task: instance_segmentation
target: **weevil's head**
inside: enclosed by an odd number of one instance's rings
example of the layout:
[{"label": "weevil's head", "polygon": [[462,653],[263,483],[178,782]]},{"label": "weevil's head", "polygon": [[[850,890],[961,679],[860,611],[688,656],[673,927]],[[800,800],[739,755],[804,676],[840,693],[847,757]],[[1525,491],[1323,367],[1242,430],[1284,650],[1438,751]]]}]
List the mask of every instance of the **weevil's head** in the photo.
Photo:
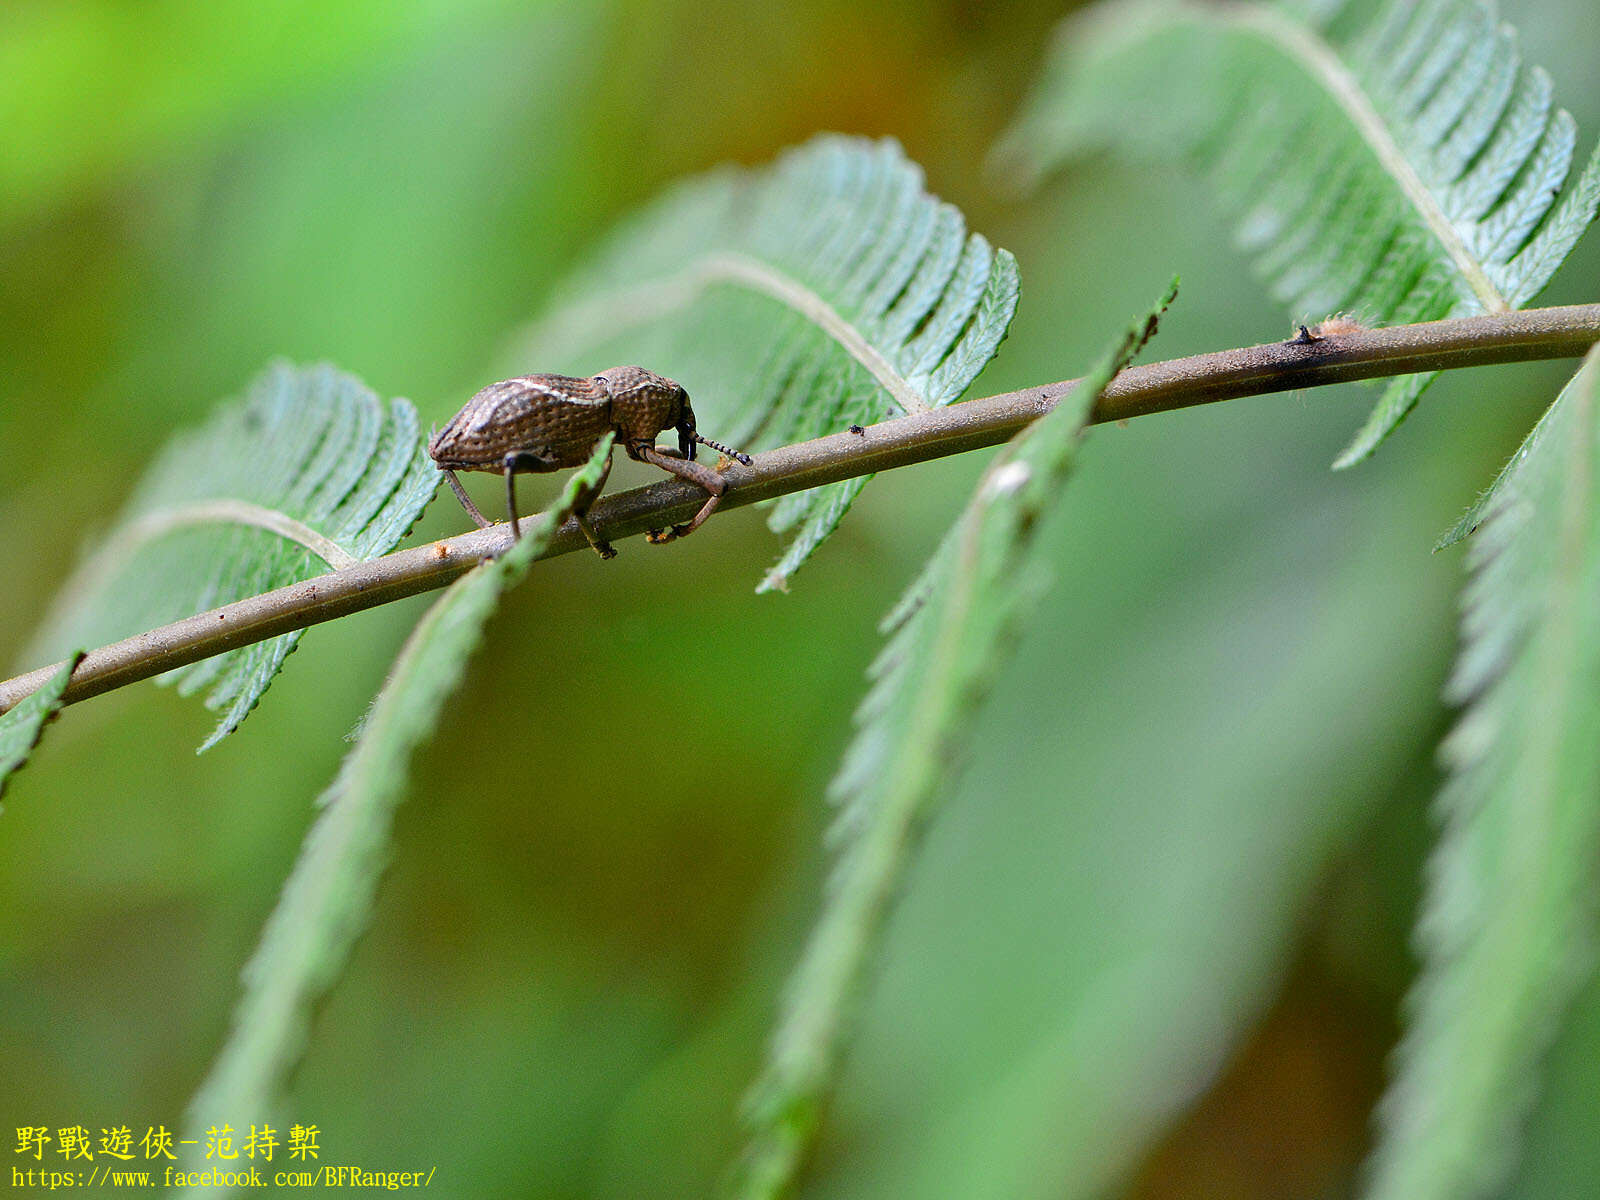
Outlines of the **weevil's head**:
[{"label": "weevil's head", "polygon": [[686,392],[680,385],[677,389],[679,400],[679,409],[676,430],[678,434],[680,452],[688,459],[695,460],[697,447],[696,434],[696,419]]}]

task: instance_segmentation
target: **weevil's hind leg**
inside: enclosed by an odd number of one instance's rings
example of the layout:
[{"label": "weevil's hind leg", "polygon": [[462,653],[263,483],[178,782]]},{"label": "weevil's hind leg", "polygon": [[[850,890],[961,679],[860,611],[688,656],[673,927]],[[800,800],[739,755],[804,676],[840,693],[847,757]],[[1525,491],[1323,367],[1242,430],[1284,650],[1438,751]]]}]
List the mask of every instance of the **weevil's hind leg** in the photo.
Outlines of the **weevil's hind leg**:
[{"label": "weevil's hind leg", "polygon": [[515,476],[519,469],[541,471],[555,469],[554,461],[542,455],[522,450],[509,452],[503,457],[503,467],[506,483],[508,517],[512,528],[513,542],[520,540],[520,527],[516,495]]},{"label": "weevil's hind leg", "polygon": [[608,455],[595,482],[578,497],[573,509],[574,519],[594,550],[604,559],[614,558],[617,552],[609,542],[599,537],[587,518],[588,511],[603,489],[608,478],[612,463]]},{"label": "weevil's hind leg", "polygon": [[637,457],[703,488],[711,495],[689,523],[675,525],[667,530],[652,530],[647,533],[647,540],[653,544],[662,544],[690,534],[702,524],[717,508],[726,489],[726,482],[719,473],[699,463],[662,452],[652,445],[641,445],[634,448]]},{"label": "weevil's hind leg", "polygon": [[515,478],[517,465],[522,457],[520,453],[514,452],[506,455],[503,461],[503,466],[506,485],[508,517],[512,530],[513,544],[520,539],[520,528],[516,496]]},{"label": "weevil's hind leg", "polygon": [[448,468],[440,468],[449,486],[470,517],[478,528],[487,528],[491,523],[482,513],[465,490],[454,471]]}]

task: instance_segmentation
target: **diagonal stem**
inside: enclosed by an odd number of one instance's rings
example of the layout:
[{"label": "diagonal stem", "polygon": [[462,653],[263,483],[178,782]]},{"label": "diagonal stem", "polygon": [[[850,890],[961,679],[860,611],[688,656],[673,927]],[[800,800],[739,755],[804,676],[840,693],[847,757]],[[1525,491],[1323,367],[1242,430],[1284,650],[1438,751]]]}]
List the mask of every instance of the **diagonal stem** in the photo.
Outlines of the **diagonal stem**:
[{"label": "diagonal stem", "polygon": [[[1130,367],[1106,389],[1091,418],[1096,424],[1236,398],[1369,378],[1498,363],[1581,356],[1600,338],[1600,304],[1518,311],[1362,332],[1306,343],[1276,343]],[[369,560],[166,625],[86,654],[74,672],[64,698],[69,704],[231,649],[445,585],[510,543],[508,527],[496,525]],[[1004,442],[1052,407],[1078,383],[1068,380],[914,413],[868,427],[863,435],[843,432],[755,455],[749,465],[731,464],[723,473],[730,487],[720,507],[734,508],[833,482]],[[671,480],[602,499],[588,517],[611,540],[686,520],[705,500],[704,490],[681,480]],[[49,679],[60,663],[0,683],[1,714]],[[588,545],[576,523],[569,521],[552,541],[545,558],[568,553]]]}]

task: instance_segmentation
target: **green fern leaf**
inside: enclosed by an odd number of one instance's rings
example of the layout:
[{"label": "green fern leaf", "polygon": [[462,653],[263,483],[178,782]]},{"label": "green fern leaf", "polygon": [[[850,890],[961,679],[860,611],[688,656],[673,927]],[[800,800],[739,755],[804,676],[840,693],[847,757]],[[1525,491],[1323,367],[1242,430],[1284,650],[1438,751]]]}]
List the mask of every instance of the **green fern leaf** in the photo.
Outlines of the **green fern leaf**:
[{"label": "green fern leaf", "polygon": [[1410,1024],[1397,1057],[1398,1074],[1382,1107],[1383,1135],[1374,1156],[1370,1195],[1378,1200],[1462,1200],[1499,1194],[1517,1157],[1520,1130],[1537,1090],[1541,1064],[1567,1005],[1595,965],[1596,894],[1600,892],[1600,351],[1594,351],[1513,463],[1472,544],[1474,574],[1463,601],[1464,646],[1449,689],[1452,699],[1471,704],[1441,750],[1452,776],[1438,800],[1443,830],[1431,864],[1419,935],[1425,967],[1408,1005]]},{"label": "green fern leaf", "polygon": [[[383,554],[403,537],[436,490],[439,475],[425,455],[416,411],[405,399],[384,403],[356,379],[326,366],[296,368],[279,363],[256,380],[242,400],[224,406],[204,427],[176,436],[146,473],[113,529],[65,588],[32,653],[46,660],[62,646],[105,643],[185,616]],[[304,631],[295,631],[178,669],[161,678],[188,694],[207,689],[207,706],[224,712],[202,752],[235,729],[259,700]]]},{"label": "green fern leaf", "polygon": [[[1336,13],[1339,4],[1114,0],[1068,19],[1036,91],[996,155],[1033,180],[1072,154],[1110,138],[1156,153],[1184,152],[1205,173],[1272,291],[1297,316],[1346,310],[1373,324],[1409,323],[1521,308],[1541,290],[1595,216],[1600,200],[1600,150],[1569,188],[1577,132],[1570,114],[1553,107],[1548,75],[1522,65],[1514,34],[1488,0],[1385,0]],[[1433,374],[1395,379],[1335,467],[1361,462],[1407,416]]]},{"label": "green fern leaf", "polygon": [[[1015,312],[1020,283],[1014,258],[966,229],[960,212],[923,191],[923,175],[894,142],[822,135],[758,170],[723,169],[681,185],[624,226],[560,292],[549,317],[519,345],[515,370],[589,371],[633,361],[678,379],[691,393],[701,430],[747,449],[809,438],[956,401],[993,357]],[[779,589],[836,526],[867,480],[854,479],[785,498],[772,509],[771,526],[794,539],[760,590]]]},{"label": "green fern leaf", "polygon": [[1051,412],[1016,437],[985,473],[962,515],[882,625],[888,640],[869,672],[871,687],[856,713],[857,733],[829,790],[840,811],[830,836],[840,847],[820,916],[786,994],[767,1064],[748,1101],[751,1142],[740,1165],[736,1194],[746,1198],[778,1196],[788,1189],[815,1127],[863,970],[877,947],[890,902],[934,802],[954,771],[973,709],[980,703],[1049,572],[1032,549],[1034,528],[1070,472],[1088,414],[1103,388],[1154,331],[1153,317],[1127,335],[1114,353]]},{"label": "green fern leaf", "polygon": [[1502,489],[1512,485],[1524,460],[1545,435],[1552,415],[1560,410],[1553,404],[1543,415],[1493,481],[1452,527],[1438,539],[1433,548],[1437,552],[1458,543],[1476,531],[1499,501]]},{"label": "green fern leaf", "polygon": [[70,656],[47,682],[0,716],[0,797],[4,796],[8,778],[24,765],[41,736],[44,727],[60,708],[63,695],[73,670],[83,655],[78,651]]},{"label": "green fern leaf", "polygon": [[522,537],[508,552],[461,577],[430,608],[409,637],[334,782],[317,802],[320,810],[255,953],[243,972],[244,988],[229,1039],[189,1108],[189,1127],[199,1132],[225,1120],[240,1128],[279,1108],[288,1076],[304,1052],[314,1008],[335,983],[367,923],[388,852],[394,810],[403,796],[410,755],[430,734],[502,596],[524,578],[569,514],[580,491],[596,481],[614,443],[609,433],[600,440],[590,461],[568,478],[557,505],[522,525]]}]

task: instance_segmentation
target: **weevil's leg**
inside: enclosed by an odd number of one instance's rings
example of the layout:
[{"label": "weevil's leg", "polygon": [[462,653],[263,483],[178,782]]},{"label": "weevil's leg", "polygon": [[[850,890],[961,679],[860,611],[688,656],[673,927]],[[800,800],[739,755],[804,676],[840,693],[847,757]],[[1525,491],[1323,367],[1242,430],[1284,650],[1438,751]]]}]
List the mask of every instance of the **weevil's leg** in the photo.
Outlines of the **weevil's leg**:
[{"label": "weevil's leg", "polygon": [[447,482],[456,496],[478,528],[487,528],[491,523],[477,507],[465,490],[454,471],[448,468],[441,468]]},{"label": "weevil's leg", "polygon": [[512,531],[514,543],[520,539],[520,528],[517,507],[515,480],[516,468],[522,456],[520,452],[512,452],[505,455],[503,462],[503,467],[506,485],[508,516]]},{"label": "weevil's leg", "polygon": [[524,449],[507,452],[503,459],[503,468],[506,480],[508,517],[512,528],[513,542],[520,540],[520,524],[516,497],[515,476],[519,471],[545,472],[557,469],[559,464],[554,458],[548,455]]},{"label": "weevil's leg", "polygon": [[[732,449],[710,439],[698,438],[698,443],[708,446],[730,459],[746,466],[751,465],[751,457],[747,454]],[[684,459],[690,457],[674,449],[657,446],[656,452],[665,456],[678,459]]]},{"label": "weevil's leg", "polygon": [[708,499],[690,522],[673,526],[668,530],[653,530],[647,533],[647,540],[653,544],[661,544],[692,533],[715,511],[726,488],[726,482],[719,473],[699,463],[664,453],[650,444],[636,447],[638,457],[703,488],[710,494]]},{"label": "weevil's leg", "polygon": [[599,537],[587,519],[588,511],[603,489],[608,478],[612,463],[608,455],[594,484],[578,497],[573,509],[574,519],[594,550],[604,559],[614,558],[617,552],[607,541]]}]

